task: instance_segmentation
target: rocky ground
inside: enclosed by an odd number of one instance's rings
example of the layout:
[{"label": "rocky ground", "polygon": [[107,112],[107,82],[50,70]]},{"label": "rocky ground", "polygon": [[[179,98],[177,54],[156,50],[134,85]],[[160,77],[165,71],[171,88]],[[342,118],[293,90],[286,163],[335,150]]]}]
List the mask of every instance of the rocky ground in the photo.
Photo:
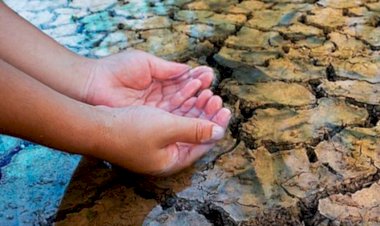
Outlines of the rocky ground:
[{"label": "rocky ground", "polygon": [[50,151],[45,148],[16,139],[1,136],[0,169],[0,225],[24,224],[61,225],[307,225],[380,225],[380,122],[380,2],[375,0],[248,0],[244,1],[232,0],[147,0],[143,1],[67,0],[49,1],[5,0],[8,4],[50,36],[77,53],[91,57],[101,57],[130,48],[145,50],[170,60],[185,62],[192,66],[209,65],[215,69],[217,79],[213,86],[215,93],[220,94],[234,113],[228,136],[193,167],[177,175],[167,178],[151,178],[134,175],[103,162],[90,159],[82,159],[71,181],[70,176],[78,161],[78,157]]}]

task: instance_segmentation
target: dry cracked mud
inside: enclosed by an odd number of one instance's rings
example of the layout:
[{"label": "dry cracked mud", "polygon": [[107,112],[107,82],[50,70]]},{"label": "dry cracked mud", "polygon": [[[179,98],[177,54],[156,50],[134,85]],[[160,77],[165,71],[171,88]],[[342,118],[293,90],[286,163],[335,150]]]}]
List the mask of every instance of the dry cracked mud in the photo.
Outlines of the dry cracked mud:
[{"label": "dry cracked mud", "polygon": [[[380,2],[376,0],[197,0],[92,1],[84,0],[59,1],[23,0],[5,0],[11,7],[46,33],[71,50],[90,57],[101,57],[130,48],[145,50],[167,59],[186,63],[192,66],[207,65],[214,68],[217,78],[213,85],[214,92],[221,95],[234,114],[227,136],[203,158],[190,168],[176,175],[165,178],[154,178],[135,175],[101,161],[83,158],[70,181],[70,175],[62,175],[53,167],[37,166],[45,170],[51,170],[49,180],[45,174],[36,174],[33,184],[10,171],[22,167],[19,158],[40,158],[43,148],[3,136],[0,145],[5,151],[0,155],[0,194],[9,192],[20,184],[25,184],[25,189],[35,189],[36,198],[14,195],[17,199],[33,203],[19,206],[22,201],[2,200],[0,207],[0,225],[10,225],[18,222],[47,225],[172,225],[380,225],[380,200],[378,196],[380,188]],[[54,164],[64,164],[71,173],[76,165],[69,159]],[[51,198],[42,195],[45,191]],[[29,153],[23,149],[33,149]],[[61,177],[59,182],[53,180]]]}]

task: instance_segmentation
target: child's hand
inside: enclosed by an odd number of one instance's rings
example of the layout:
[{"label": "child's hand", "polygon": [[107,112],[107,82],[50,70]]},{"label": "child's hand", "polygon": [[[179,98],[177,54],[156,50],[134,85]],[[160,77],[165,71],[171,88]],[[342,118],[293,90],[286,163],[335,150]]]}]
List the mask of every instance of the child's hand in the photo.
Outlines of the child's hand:
[{"label": "child's hand", "polygon": [[125,108],[116,108],[100,107],[101,114],[106,126],[101,132],[101,141],[97,146],[97,150],[92,150],[90,154],[131,170],[135,172],[154,175],[166,175],[171,174],[189,166],[214,145],[216,141],[222,138],[231,114],[227,109],[207,104],[198,109],[196,105],[204,105],[201,103],[186,103],[183,112],[198,112],[202,119],[198,119],[178,116],[159,109],[145,106],[136,106]]},{"label": "child's hand", "polygon": [[[87,59],[70,52],[20,17],[0,1],[0,27],[2,32],[0,36],[0,92],[1,103],[0,132],[30,140],[51,147],[70,152],[91,155],[111,162],[137,172],[152,174],[170,174],[188,166],[207,151],[217,140],[222,138],[231,114],[227,109],[222,108],[222,100],[207,89],[213,78],[212,70],[204,66],[185,73],[190,68],[185,65],[166,61],[140,51],[131,51],[118,54],[98,60]],[[199,97],[194,96],[201,90]],[[127,108],[108,108],[110,107],[125,107]],[[109,107],[90,106],[104,105]],[[85,101],[91,105],[80,102]]]},{"label": "child's hand", "polygon": [[211,68],[205,67],[199,67],[192,70],[186,65],[167,61],[141,51],[133,50],[113,55],[102,59],[92,61],[92,63],[88,64],[90,74],[88,83],[84,93],[86,94],[84,98],[85,102],[95,105],[104,105],[114,107],[122,107],[134,105],[144,105],[153,106],[170,112],[181,106],[183,102],[192,97],[199,91],[209,87],[213,79],[213,72]]},{"label": "child's hand", "polygon": [[[126,108],[115,108],[101,107],[105,113],[104,117],[108,128],[105,133],[105,140],[100,144],[99,152],[94,155],[139,173],[167,175],[178,171],[190,165],[200,157],[215,144],[215,141],[222,138],[231,115],[230,111],[222,107],[222,101],[220,97],[214,96],[208,88],[213,80],[213,72],[211,68],[201,67],[192,70],[186,65],[166,61],[144,52],[134,50],[114,55],[95,61],[90,66],[91,77],[87,89],[86,102],[95,105],[103,105],[113,107],[128,107]],[[199,96],[195,98],[195,94],[201,91]]]},{"label": "child's hand", "polygon": [[0,107],[1,111],[0,124],[0,133],[16,136],[51,147],[69,152],[94,156],[137,172],[149,174],[170,174],[188,166],[207,151],[217,140],[222,138],[231,113],[226,109],[222,108],[221,99],[216,96],[212,97],[209,90],[202,91],[201,96],[190,98],[172,113],[160,109],[147,106],[134,106],[123,108],[113,108],[102,106],[92,106],[67,97],[49,88],[8,64],[0,60]]}]

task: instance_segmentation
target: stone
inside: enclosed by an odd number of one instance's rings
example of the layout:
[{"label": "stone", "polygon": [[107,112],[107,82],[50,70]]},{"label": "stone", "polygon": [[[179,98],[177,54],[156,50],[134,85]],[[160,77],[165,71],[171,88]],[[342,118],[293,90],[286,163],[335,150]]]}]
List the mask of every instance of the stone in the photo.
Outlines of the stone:
[{"label": "stone", "polygon": [[153,208],[156,203],[155,199],[145,199],[135,194],[133,188],[128,188],[124,186],[116,186],[103,192],[95,203],[90,207],[81,209],[81,210],[73,214],[67,214],[63,220],[55,222],[55,225],[73,225],[71,224],[80,225],[101,225],[112,224],[112,222],[117,222],[122,225],[136,225],[141,224],[146,214],[146,212]]},{"label": "stone", "polygon": [[230,48],[242,49],[244,50],[259,51],[263,49],[270,49],[273,47],[278,47],[285,42],[278,32],[262,32],[258,30],[246,27],[242,27],[242,29],[238,32],[236,36],[231,36],[225,41],[225,45]]},{"label": "stone", "polygon": [[118,31],[119,32],[114,32],[109,34],[105,37],[102,40],[99,45],[101,47],[106,47],[114,45],[120,43],[125,43],[125,47],[130,46],[134,44],[138,43],[142,41],[142,39],[139,39],[138,35],[134,32],[130,32]]},{"label": "stone", "polygon": [[253,12],[253,17],[246,24],[246,26],[263,30],[269,30],[276,26],[288,26],[296,23],[299,18],[302,14],[301,12],[303,7],[308,8],[304,5],[291,4],[287,5],[284,5],[276,10],[268,10],[266,9]]},{"label": "stone", "polygon": [[359,0],[320,0],[316,3],[319,5],[324,7],[341,9],[346,8],[351,8],[359,6],[363,4],[363,1]]},{"label": "stone", "polygon": [[126,19],[126,17],[122,16],[110,16],[110,13],[106,12],[99,12],[101,13],[93,14],[82,18],[78,21],[82,24],[81,27],[81,32],[89,33],[90,32],[100,32],[113,31],[125,29],[138,31],[141,30],[155,29],[164,28],[169,28],[171,25],[171,21],[169,18],[162,16],[153,16],[146,18],[130,18]]},{"label": "stone", "polygon": [[294,24],[284,27],[278,27],[272,28],[275,30],[279,32],[285,36],[285,37],[294,41],[305,39],[309,37],[316,36],[323,36],[323,32],[321,29],[303,24],[301,23],[294,23]]},{"label": "stone", "polygon": [[336,57],[331,55],[336,51],[336,47],[334,43],[330,41],[328,41],[323,37],[312,36],[308,38],[297,41],[289,46],[286,55],[288,57],[292,60],[303,61],[312,61],[314,65],[321,66],[328,66]]},{"label": "stone", "polygon": [[184,33],[193,38],[199,39],[200,40],[204,40],[206,39],[210,41],[216,42],[220,42],[225,40],[228,35],[234,32],[236,28],[235,25],[229,24],[223,25],[225,26],[218,25],[212,26],[214,25],[200,24],[179,24],[174,26],[174,29],[178,31],[179,32]]},{"label": "stone", "polygon": [[222,95],[227,97],[232,100],[238,99],[242,102],[242,107],[249,109],[254,109],[259,107],[270,106],[291,106],[295,107],[315,104],[316,99],[312,93],[305,87],[301,85],[294,83],[286,83],[277,81],[265,83],[257,83],[250,85],[241,85],[236,81],[232,81],[225,82],[222,86]]},{"label": "stone", "polygon": [[201,0],[197,1],[193,1],[193,2],[186,5],[185,8],[189,10],[209,10],[217,12],[222,12],[229,8],[231,5],[235,5],[239,2],[236,0],[210,0],[206,1]]},{"label": "stone", "polygon": [[64,198],[60,204],[57,220],[65,217],[66,213],[70,213],[72,209],[76,209],[81,205],[90,205],[93,199],[96,199],[99,194],[99,190],[108,186],[108,185],[113,183],[117,176],[117,173],[106,163],[99,160],[88,158],[82,158],[72,177],[69,185],[66,189]]},{"label": "stone", "polygon": [[263,2],[254,0],[248,0],[246,1],[242,1],[238,4],[233,6],[228,7],[226,10],[228,13],[239,14],[250,14],[257,11],[262,10],[270,6],[271,6],[271,3],[267,4]]},{"label": "stone", "polygon": [[367,3],[365,4],[369,9],[369,10],[377,12],[380,12],[380,2],[375,2],[371,3]]},{"label": "stone", "polygon": [[312,10],[312,14],[307,16],[306,19],[306,24],[313,26],[315,26],[329,32],[334,31],[343,27],[346,26],[353,24],[359,20],[360,19],[345,17],[343,15],[343,11],[339,9],[327,8],[317,8]]},{"label": "stone", "polygon": [[335,71],[335,73],[338,77],[342,77],[351,79],[360,80],[366,81],[372,83],[380,83],[380,74],[378,73],[380,69],[380,59],[374,59],[374,57],[370,57],[362,58],[357,57],[357,58],[350,59],[343,61],[331,61]]},{"label": "stone", "polygon": [[365,7],[358,7],[354,8],[351,8],[347,10],[347,15],[353,17],[362,17],[366,15],[368,15],[368,13],[369,13],[367,8]]},{"label": "stone", "polygon": [[[353,62],[361,60],[361,62],[376,61],[376,57],[372,57],[373,53],[370,48],[366,44],[361,41],[356,39],[350,35],[344,34],[337,32],[332,32],[328,34],[328,40],[325,40],[325,38],[318,38],[318,36],[312,36],[308,38],[297,41],[294,44],[290,45],[290,49],[287,56],[293,59],[305,58],[306,54],[306,59],[309,57],[314,59],[315,64],[320,65],[339,64],[337,63],[350,64],[356,64]],[[371,71],[371,68],[367,69]]]},{"label": "stone", "polygon": [[203,47],[199,45],[196,39],[191,38],[186,35],[179,33],[174,33],[169,30],[155,30],[153,31],[149,31],[145,33],[142,33],[142,37],[146,37],[146,42],[140,43],[133,46],[134,48],[146,51],[169,60],[177,59],[182,61],[188,59],[192,55],[197,54],[201,55],[206,53],[207,56],[207,51],[211,51],[213,47],[211,43],[205,42]]},{"label": "stone", "polygon": [[371,84],[367,82],[363,81],[358,81],[350,80],[331,82],[324,80],[319,87],[321,88],[330,96],[351,98],[359,102],[374,105],[380,105],[380,84]]},{"label": "stone", "polygon": [[313,59],[318,59],[319,61],[326,62],[325,64],[330,63],[335,57],[331,55],[336,51],[336,47],[334,43],[330,41],[326,41],[322,46],[318,46],[314,48],[311,48],[310,53],[310,57],[315,58]]},{"label": "stone", "polygon": [[350,35],[360,39],[371,46],[374,50],[380,50],[380,30],[379,28],[366,25],[359,25],[352,27],[348,27],[344,29],[344,32]]},{"label": "stone", "polygon": [[363,125],[368,117],[367,110],[347,104],[345,102],[335,99],[322,98],[318,100],[318,106],[314,108],[303,110],[283,109],[279,110],[274,108],[261,109],[257,110],[252,118],[241,127],[244,134],[245,140],[257,146],[268,143],[278,145],[293,145],[305,143],[311,144],[322,139],[328,132],[343,126],[352,125]]},{"label": "stone", "polygon": [[[155,221],[160,221],[166,217],[148,214],[158,204],[157,201],[165,198],[168,194],[168,190],[178,193],[186,187],[191,185],[192,180],[196,181],[200,179],[197,171],[205,170],[217,158],[230,150],[235,146],[236,141],[229,133],[224,140],[219,142],[216,147],[212,148],[208,154],[194,165],[180,174],[170,177],[145,177],[134,175],[125,171],[109,165],[97,160],[87,159],[83,159],[77,169],[68,187],[58,212],[56,220],[56,225],[70,225],[74,223],[81,225],[92,224],[103,225],[112,222],[117,222],[128,225],[140,225],[146,218],[151,220],[143,224],[151,224],[155,225]],[[197,216],[197,213],[178,213],[174,211],[166,215],[173,219],[166,222],[170,222],[184,220],[188,217]]]},{"label": "stone", "polygon": [[175,19],[181,21],[183,21],[189,23],[201,23],[211,25],[222,25],[226,24],[241,25],[246,21],[246,16],[243,14],[221,14],[215,13],[211,11],[200,11],[184,10],[180,10],[182,11],[178,11],[175,15]]},{"label": "stone", "polygon": [[148,216],[146,221],[142,224],[145,226],[155,226],[162,225],[175,226],[180,224],[181,225],[185,226],[200,225],[209,226],[213,225],[209,222],[207,220],[204,216],[194,211],[182,211],[178,212],[172,209],[168,211],[162,212],[158,215],[153,217],[152,216]]},{"label": "stone", "polygon": [[380,210],[379,206],[380,200],[378,194],[380,187],[379,182],[376,182],[369,187],[370,188],[365,188],[352,194],[338,194],[332,195],[319,201],[318,211],[319,211],[321,215],[328,219],[328,220],[337,224],[354,225],[376,225],[380,224],[380,218],[379,220]]},{"label": "stone", "polygon": [[[315,36],[311,36],[304,39],[296,40],[293,45],[290,46],[290,51],[292,51],[292,49],[305,49],[311,52],[313,52],[314,49],[322,48],[326,48],[327,51],[330,51],[331,46],[333,46],[333,43],[330,41],[326,40],[326,38],[324,37]],[[327,45],[327,49],[326,47]]]},{"label": "stone", "polygon": [[[286,157],[288,162],[286,170],[293,171],[286,179],[280,181],[283,188],[290,194],[302,200],[304,204],[309,205],[313,202],[313,198],[328,190],[332,190],[337,183],[342,183],[339,177],[333,173],[326,167],[318,162],[315,163],[310,161],[307,150],[303,149],[296,149],[294,150],[285,151],[284,155],[288,155]],[[283,157],[281,156],[282,152],[276,153],[279,157]],[[282,162],[281,158],[277,161]]]},{"label": "stone", "polygon": [[[286,158],[286,154],[273,155],[263,148],[254,151],[247,149],[242,142],[236,149],[224,155],[217,161],[213,169],[210,169],[202,173],[204,180],[197,182],[195,180],[193,185],[179,193],[177,196],[191,200],[197,200],[201,202],[210,201],[214,202],[228,214],[236,223],[247,222],[255,222],[263,217],[264,219],[269,220],[275,218],[282,222],[286,222],[289,211],[293,216],[299,214],[299,210],[297,207],[298,200],[291,197],[279,186],[277,182],[292,176],[298,170],[297,167],[293,168],[292,161],[298,161],[298,159]],[[285,173],[281,169],[280,165],[290,167],[295,170],[290,170]],[[268,216],[264,216],[260,215],[265,211],[273,212]]]},{"label": "stone", "polygon": [[290,60],[287,58],[281,58],[269,60],[269,63],[268,67],[257,66],[253,67],[242,67],[238,68],[233,71],[233,77],[241,84],[254,84],[258,82],[264,82],[277,80],[291,82],[306,82],[312,80],[323,78],[325,75],[325,68],[323,67],[315,66],[307,62],[300,60]]},{"label": "stone", "polygon": [[377,173],[377,168],[380,164],[380,156],[379,152],[380,148],[380,144],[378,140],[379,136],[379,128],[359,128],[351,127],[345,129],[341,132],[329,140],[320,143],[315,149],[316,156],[321,163],[329,166],[340,178],[345,180],[349,179],[359,181],[369,177]]},{"label": "stone", "polygon": [[332,55],[330,56],[337,58],[344,59],[344,61],[349,60],[352,58],[364,56],[370,54],[370,51],[369,51],[367,46],[362,42],[352,37],[337,32],[333,32],[328,35],[330,41],[334,43],[336,46],[336,50],[330,54]]},{"label": "stone", "polygon": [[91,11],[100,11],[105,9],[117,3],[117,1],[115,0],[110,1],[98,0],[93,1],[89,0],[74,0],[70,1],[70,6],[74,8],[80,8],[85,9]]},{"label": "stone", "polygon": [[222,47],[220,51],[214,57],[217,62],[222,65],[231,68],[237,68],[243,66],[252,66],[256,65],[261,66],[265,65],[270,59],[275,59],[281,57],[281,52],[275,51],[256,51],[240,50],[224,47]]},{"label": "stone", "polygon": [[82,18],[81,17],[78,21],[81,25],[79,31],[86,33],[94,32],[98,32],[113,31],[117,29],[117,25],[122,22],[125,19],[121,17],[111,17],[108,12],[98,12],[98,13],[87,15]]},{"label": "stone", "polygon": [[[35,15],[34,18],[30,18],[36,23],[41,25],[39,26],[43,26],[45,24],[51,24],[50,22],[54,20],[57,20],[54,13],[47,11],[45,11]],[[66,16],[67,21],[64,22],[66,23],[58,23],[61,24],[68,24],[70,21],[70,17],[68,17]],[[61,19],[62,17],[58,18]]]},{"label": "stone", "polygon": [[67,25],[62,25],[54,28],[50,28],[43,30],[43,32],[50,36],[58,38],[59,37],[63,36],[62,34],[66,34],[64,36],[75,35],[78,28],[77,27],[75,24],[65,24]]},{"label": "stone", "polygon": [[174,6],[163,2],[153,1],[139,1],[135,0],[133,1],[129,1],[128,4],[121,4],[116,6],[112,8],[112,12],[117,16],[120,16],[131,19],[145,19],[156,16],[167,16],[174,12],[177,8]]},{"label": "stone", "polygon": [[270,0],[266,1],[269,2],[277,2],[277,4],[274,4],[271,8],[271,9],[279,11],[297,11],[303,13],[310,11],[311,9],[315,8],[315,5],[309,3],[313,3],[313,1],[305,0],[296,0],[289,2],[291,1],[285,0],[276,0],[274,1]]},{"label": "stone", "polygon": [[173,5],[179,7],[181,7],[188,3],[192,2],[194,0],[163,0],[164,4],[167,5]]},{"label": "stone", "polygon": [[171,25],[171,21],[169,18],[162,16],[155,16],[150,18],[142,19],[138,19],[126,20],[118,24],[120,27],[120,24],[124,26],[124,29],[135,30],[133,31],[143,30],[158,29],[169,28]]}]

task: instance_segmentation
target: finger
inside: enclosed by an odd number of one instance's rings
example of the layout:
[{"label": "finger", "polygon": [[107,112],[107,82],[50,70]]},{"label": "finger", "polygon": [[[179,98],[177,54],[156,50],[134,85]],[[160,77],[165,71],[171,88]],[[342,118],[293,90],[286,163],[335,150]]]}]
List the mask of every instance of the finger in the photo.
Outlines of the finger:
[{"label": "finger", "polygon": [[189,73],[192,78],[200,79],[202,82],[201,90],[202,89],[208,88],[211,84],[214,78],[215,78],[213,69],[209,67],[205,66],[199,66],[201,67],[197,67],[191,70]]},{"label": "finger", "polygon": [[176,107],[180,106],[183,102],[192,97],[196,94],[201,86],[201,82],[199,80],[195,79],[188,83],[176,94],[173,97],[170,101],[171,104],[175,107]]},{"label": "finger", "polygon": [[207,117],[211,119],[214,115],[215,114],[222,108],[223,101],[222,100],[219,96],[212,96],[209,100],[204,108],[204,112],[205,112]]},{"label": "finger", "polygon": [[216,113],[212,119],[212,121],[216,123],[222,127],[224,128],[228,128],[227,127],[232,115],[230,110],[226,108],[222,108]]},{"label": "finger", "polygon": [[178,142],[182,142],[196,144],[202,144],[221,139],[224,135],[225,129],[214,123],[210,121],[206,120],[191,118],[184,117],[172,115],[170,121],[166,127],[167,131],[161,135],[163,136],[160,144],[163,147]]},{"label": "finger", "polygon": [[206,73],[201,75],[196,79],[199,79],[202,83],[201,89],[204,89],[209,88],[212,83],[213,79],[214,79],[214,75],[209,73]]},{"label": "finger", "polygon": [[174,80],[170,80],[162,81],[163,89],[163,94],[166,96],[179,92],[184,86],[194,79],[193,79],[189,77],[186,79],[180,80],[176,79]]},{"label": "finger", "polygon": [[204,89],[210,86],[214,77],[212,73],[200,74],[202,75],[196,76],[197,78],[192,77],[189,72],[183,74],[179,77],[174,79],[167,80],[162,82],[164,89],[163,88],[164,95],[169,95],[174,93],[181,89],[184,86],[189,82],[195,79],[200,80],[202,84],[200,89]]},{"label": "finger", "polygon": [[194,78],[198,78],[202,75],[205,74],[209,74],[213,76],[214,74],[214,73],[213,69],[207,66],[200,66],[198,67],[197,67],[193,69],[189,72],[191,77]]},{"label": "finger", "polygon": [[201,92],[197,99],[197,101],[195,105],[188,111],[183,116],[195,118],[199,118],[202,114],[203,110],[204,107],[212,96],[213,94],[211,90],[205,90]]},{"label": "finger", "polygon": [[189,111],[184,114],[184,116],[191,118],[199,118],[202,114],[202,110],[194,106],[189,110]]},{"label": "finger", "polygon": [[181,105],[181,110],[182,112],[186,112],[190,110],[195,104],[197,100],[197,97],[191,97],[191,98],[184,102],[182,106]]},{"label": "finger", "polygon": [[193,97],[184,102],[180,108],[173,111],[172,113],[178,115],[182,116],[186,114],[191,108],[193,108],[197,100],[197,98],[195,97]]},{"label": "finger", "polygon": [[150,71],[152,76],[153,77],[160,80],[170,79],[178,77],[185,73],[187,73],[191,68],[191,67],[187,65],[174,62],[168,61],[147,53],[147,59],[150,67]]},{"label": "finger", "polygon": [[211,90],[207,89],[208,90],[203,90],[198,97],[198,99],[195,105],[198,109],[203,109],[203,108],[211,97],[213,96],[213,94]]}]

